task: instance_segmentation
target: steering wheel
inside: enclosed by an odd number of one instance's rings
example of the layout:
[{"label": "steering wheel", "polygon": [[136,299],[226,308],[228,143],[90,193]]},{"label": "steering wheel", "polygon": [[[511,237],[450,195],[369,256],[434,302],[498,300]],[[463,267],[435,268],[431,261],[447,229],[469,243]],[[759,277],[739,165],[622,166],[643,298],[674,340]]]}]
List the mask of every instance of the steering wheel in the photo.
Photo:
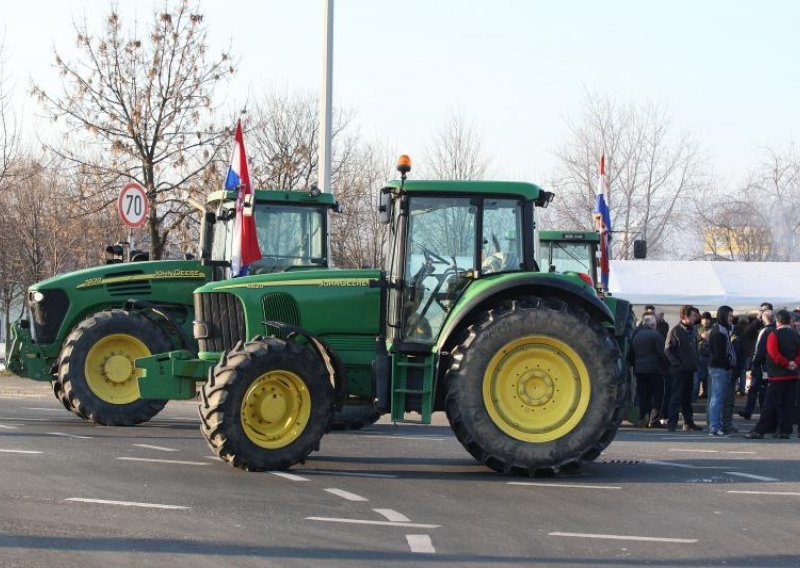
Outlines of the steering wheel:
[{"label": "steering wheel", "polygon": [[421,244],[413,241],[413,245],[418,247],[422,251],[424,256],[427,263],[434,264],[450,264],[447,260],[442,257]]}]

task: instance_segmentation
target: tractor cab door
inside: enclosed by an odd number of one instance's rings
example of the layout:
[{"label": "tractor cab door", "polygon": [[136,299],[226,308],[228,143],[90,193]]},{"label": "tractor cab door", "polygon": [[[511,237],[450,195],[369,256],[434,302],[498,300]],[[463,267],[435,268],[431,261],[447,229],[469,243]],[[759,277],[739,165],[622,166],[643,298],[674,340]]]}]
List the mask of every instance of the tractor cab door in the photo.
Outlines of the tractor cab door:
[{"label": "tractor cab door", "polygon": [[424,347],[434,343],[449,311],[479,269],[476,240],[479,207],[475,200],[468,197],[442,197],[412,196],[407,201],[407,229],[403,238],[403,253],[402,265],[397,264],[402,271],[401,285],[397,291],[399,295],[399,324],[398,337],[400,345]]}]

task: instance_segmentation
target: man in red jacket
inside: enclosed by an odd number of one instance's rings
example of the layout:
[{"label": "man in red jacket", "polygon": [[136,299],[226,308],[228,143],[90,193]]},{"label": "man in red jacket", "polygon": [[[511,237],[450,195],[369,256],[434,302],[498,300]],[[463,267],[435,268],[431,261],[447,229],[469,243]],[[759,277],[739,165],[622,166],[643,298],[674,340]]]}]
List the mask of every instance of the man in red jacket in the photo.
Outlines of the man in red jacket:
[{"label": "man in red jacket", "polygon": [[779,310],[776,316],[778,326],[767,338],[767,366],[768,383],[763,410],[759,421],[751,432],[744,437],[752,439],[762,439],[765,433],[775,430],[777,423],[779,438],[788,439],[792,431],[793,405],[797,394],[800,359],[800,336],[790,327],[791,317],[787,310]]}]

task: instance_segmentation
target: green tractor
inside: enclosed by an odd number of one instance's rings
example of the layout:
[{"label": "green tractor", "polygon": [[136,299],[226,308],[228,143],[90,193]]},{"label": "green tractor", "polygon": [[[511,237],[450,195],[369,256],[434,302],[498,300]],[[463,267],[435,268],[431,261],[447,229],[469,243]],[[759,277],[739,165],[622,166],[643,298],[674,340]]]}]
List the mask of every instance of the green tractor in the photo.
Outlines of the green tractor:
[{"label": "green tractor", "polygon": [[444,410],[459,441],[480,462],[497,471],[525,475],[574,468],[597,457],[615,436],[621,417],[625,391],[621,356],[615,337],[614,315],[588,284],[577,275],[538,272],[534,248],[535,207],[547,206],[553,195],[528,182],[405,181],[411,162],[401,160],[399,181],[390,182],[381,192],[380,217],[389,224],[390,244],[385,270],[320,270],[249,276],[229,281],[207,283],[196,290],[194,335],[199,345],[198,357],[185,349],[138,359],[140,393],[145,399],[186,398],[200,381],[201,432],[215,453],[234,467],[254,471],[287,468],[304,461],[328,430],[332,414],[344,404],[360,401],[391,415],[391,420],[430,423],[432,411]]},{"label": "green tractor", "polygon": [[[201,229],[201,259],[115,263],[63,274],[31,286],[26,297],[31,318],[14,323],[6,364],[9,371],[39,381],[51,381],[55,395],[67,409],[88,420],[107,425],[131,425],[149,420],[165,406],[167,400],[142,400],[139,396],[135,359],[180,348],[196,354],[198,345],[191,335],[194,318],[193,292],[200,284],[228,279],[235,208],[235,193],[220,191],[209,195]],[[328,210],[337,207],[331,194],[256,190],[254,202],[247,203],[245,214],[254,214],[263,258],[250,266],[251,274],[262,274],[328,266],[327,225]]]}]

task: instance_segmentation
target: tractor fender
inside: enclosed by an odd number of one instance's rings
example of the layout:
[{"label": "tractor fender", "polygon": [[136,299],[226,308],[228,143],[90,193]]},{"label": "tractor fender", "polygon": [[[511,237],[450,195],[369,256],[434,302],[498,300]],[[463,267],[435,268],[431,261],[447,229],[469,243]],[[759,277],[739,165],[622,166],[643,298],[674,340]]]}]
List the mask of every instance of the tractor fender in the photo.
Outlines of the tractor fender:
[{"label": "tractor fender", "polygon": [[528,276],[509,279],[501,279],[495,284],[487,287],[471,297],[459,307],[457,314],[447,322],[441,332],[435,350],[440,351],[451,342],[451,338],[475,312],[488,304],[503,300],[512,299],[527,295],[540,295],[558,298],[565,301],[576,303],[590,315],[594,320],[610,326],[614,326],[614,316],[608,307],[596,294],[593,288],[567,280],[537,273]]},{"label": "tractor fender", "polygon": [[264,326],[275,328],[288,334],[286,340],[293,340],[298,337],[304,337],[315,354],[320,358],[328,373],[330,382],[334,387],[335,395],[334,410],[339,410],[343,407],[347,394],[347,376],[344,364],[335,352],[325,341],[301,327],[275,321],[264,321]]}]

